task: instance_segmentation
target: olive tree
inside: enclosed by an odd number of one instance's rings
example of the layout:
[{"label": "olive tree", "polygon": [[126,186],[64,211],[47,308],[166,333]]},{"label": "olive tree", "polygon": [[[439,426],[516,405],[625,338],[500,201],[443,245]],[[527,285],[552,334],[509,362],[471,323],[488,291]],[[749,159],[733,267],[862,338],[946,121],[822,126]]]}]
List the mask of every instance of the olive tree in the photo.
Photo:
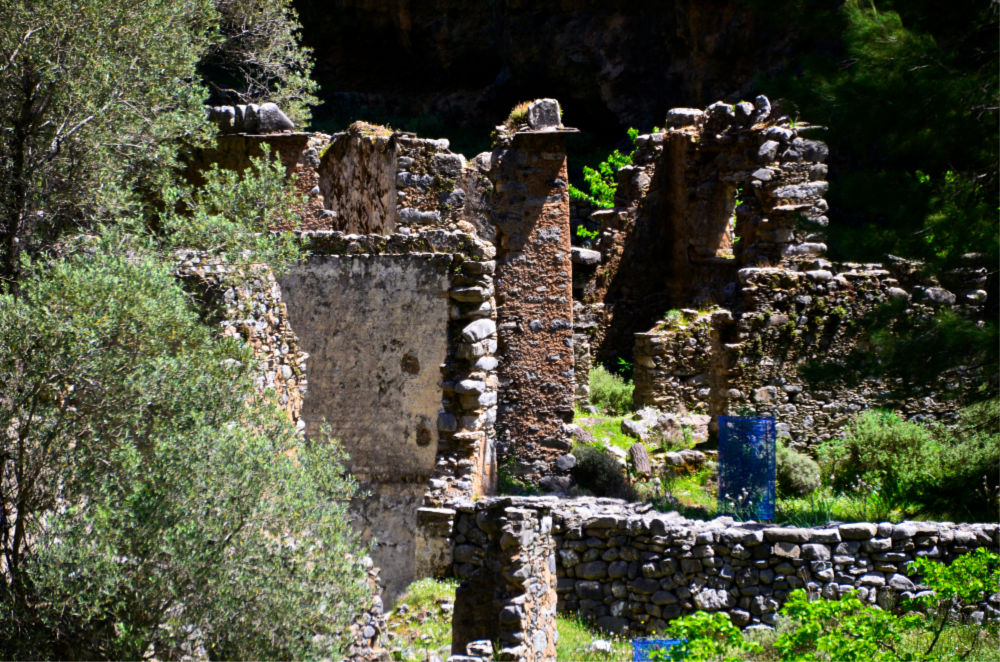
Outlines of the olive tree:
[{"label": "olive tree", "polygon": [[352,615],[371,598],[356,536],[350,530],[346,509],[354,489],[335,442],[304,441],[284,414],[252,385],[255,365],[250,349],[205,327],[168,265],[136,240],[110,233],[96,246],[87,244],[62,259],[28,266],[18,296],[0,295],[0,504],[0,656],[17,659],[137,659],[149,653],[170,658],[201,649],[216,658],[295,658],[335,656]]}]

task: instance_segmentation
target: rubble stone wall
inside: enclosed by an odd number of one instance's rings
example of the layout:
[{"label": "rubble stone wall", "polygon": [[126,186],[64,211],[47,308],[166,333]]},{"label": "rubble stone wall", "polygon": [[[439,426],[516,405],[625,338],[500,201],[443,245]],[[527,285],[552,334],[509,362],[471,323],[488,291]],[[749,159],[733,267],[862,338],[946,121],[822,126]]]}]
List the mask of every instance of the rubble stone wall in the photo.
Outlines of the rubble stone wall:
[{"label": "rubble stone wall", "polygon": [[491,176],[495,190],[492,202],[492,221],[497,230],[497,273],[501,395],[497,425],[498,443],[501,451],[516,460],[516,472],[534,482],[553,472],[555,459],[569,451],[570,443],[563,424],[572,421],[574,369],[572,278],[568,190],[564,136],[558,132],[516,132],[508,145],[493,152]]},{"label": "rubble stone wall", "polygon": [[470,223],[465,231],[474,231],[488,241],[493,238],[492,228],[487,221],[487,201],[490,191],[485,172],[489,167],[488,158],[479,158],[467,163],[465,156],[450,151],[448,139],[424,139],[409,133],[357,122],[344,132],[334,134],[322,151],[318,171],[319,186],[327,212],[329,228],[357,234],[391,234],[402,228],[417,231],[423,228],[446,227],[454,230],[459,222]]},{"label": "rubble stone wall", "polygon": [[[977,548],[1000,549],[1000,527],[996,524],[962,524],[927,522],[833,524],[814,528],[778,527],[723,518],[699,522],[611,499],[560,500],[552,497],[500,497],[459,508],[454,531],[454,572],[468,587],[485,568],[500,578],[514,568],[507,560],[554,543],[559,611],[579,613],[607,630],[637,634],[662,630],[670,619],[699,610],[726,612],[737,626],[775,623],[775,616],[791,591],[801,587],[817,597],[836,598],[856,589],[860,599],[887,609],[922,590],[918,578],[907,574],[907,563],[922,556],[946,562]],[[551,536],[543,536],[540,527],[528,541],[515,535],[504,536],[494,525],[508,513],[526,520],[533,511],[539,521],[551,516]],[[975,618],[1000,618],[1000,594],[973,608]],[[467,605],[478,612],[465,618],[490,623],[503,612],[482,602]],[[511,621],[525,628],[520,641],[532,639],[531,622]],[[470,640],[484,638],[472,632],[462,635]]]},{"label": "rubble stone wall", "polygon": [[203,297],[211,315],[217,315],[222,337],[242,338],[252,348],[259,365],[255,383],[260,391],[273,391],[278,403],[293,422],[301,422],[303,401],[307,388],[305,365],[308,355],[300,349],[298,339],[289,322],[287,307],[277,281],[269,268],[260,265],[241,270],[235,276],[231,267],[195,251],[182,251],[178,256],[176,271],[179,276]]},{"label": "rubble stone wall", "polygon": [[494,651],[494,659],[540,662],[554,660],[558,633],[556,627],[556,547],[552,533],[553,519],[546,507],[519,508],[501,500],[481,505],[467,505],[459,509],[455,524],[457,533],[455,550],[456,574],[463,581],[456,592],[452,639],[453,653],[465,653],[467,644],[483,639],[500,644]]},{"label": "rubble stone wall", "polygon": [[824,264],[819,268],[802,271],[785,268],[746,268],[739,271],[734,308],[680,311],[680,321],[665,320],[648,332],[635,334],[635,401],[638,406],[653,406],[671,412],[697,411],[713,415],[734,415],[746,410],[778,419],[779,435],[789,437],[796,445],[808,445],[835,437],[853,415],[870,408],[893,408],[907,417],[948,417],[958,408],[962,395],[980,384],[971,373],[976,367],[954,365],[930,380],[902,382],[884,373],[870,375],[859,368],[869,352],[862,329],[869,318],[890,313],[911,324],[947,310],[975,318],[983,313],[979,304],[967,297],[964,302],[943,288],[904,282],[895,268],[891,271],[878,264]]}]

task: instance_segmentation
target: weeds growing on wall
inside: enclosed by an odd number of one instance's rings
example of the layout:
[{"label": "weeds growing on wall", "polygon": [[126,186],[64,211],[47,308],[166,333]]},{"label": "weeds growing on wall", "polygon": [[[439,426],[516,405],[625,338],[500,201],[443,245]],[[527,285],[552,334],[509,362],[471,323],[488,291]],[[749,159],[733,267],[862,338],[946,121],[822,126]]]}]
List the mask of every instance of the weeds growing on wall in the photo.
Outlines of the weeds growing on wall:
[{"label": "weeds growing on wall", "polygon": [[[570,183],[569,192],[571,198],[586,202],[598,208],[610,209],[614,207],[614,199],[617,188],[617,173],[623,167],[632,163],[634,148],[627,155],[617,149],[613,150],[604,161],[600,162],[596,169],[588,166],[583,166],[583,178],[588,190],[584,191]],[[627,134],[633,146],[638,135],[638,130],[634,128],[629,128]]]}]

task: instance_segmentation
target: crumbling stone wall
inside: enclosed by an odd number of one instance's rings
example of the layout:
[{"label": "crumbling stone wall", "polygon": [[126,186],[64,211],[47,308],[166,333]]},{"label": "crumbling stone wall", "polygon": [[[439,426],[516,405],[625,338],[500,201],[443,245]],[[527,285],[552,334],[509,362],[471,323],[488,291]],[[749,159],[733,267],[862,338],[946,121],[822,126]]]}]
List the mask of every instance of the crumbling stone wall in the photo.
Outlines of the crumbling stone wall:
[{"label": "crumbling stone wall", "polygon": [[714,104],[705,110],[681,108],[668,111],[665,131],[637,137],[633,164],[620,169],[614,209],[597,211],[590,218],[601,228],[592,248],[600,253],[599,265],[578,283],[579,296],[585,304],[604,303],[605,321],[595,343],[599,357],[605,361],[632,356],[632,334],[648,330],[667,310],[731,304],[738,268],[749,266],[790,266],[820,256],[826,250],[819,232],[827,223],[824,200],[827,146],[799,135],[809,127],[801,123],[793,127],[772,116],[770,102],[761,95],[754,103]]},{"label": "crumbling stone wall", "polygon": [[486,220],[485,200],[491,190],[483,170],[487,167],[479,157],[468,163],[463,155],[450,152],[448,139],[422,139],[411,133],[390,130],[379,126],[356,121],[347,131],[334,134],[322,151],[318,169],[319,187],[331,229],[360,234],[391,234],[401,227],[413,230],[430,227],[457,227],[458,222],[470,223],[464,230],[474,231],[487,240],[492,239],[494,233]]},{"label": "crumbling stone wall", "polygon": [[514,460],[516,473],[536,483],[555,472],[555,460],[571,448],[564,424],[572,421],[574,372],[573,315],[568,184],[563,127],[559,122],[558,104],[553,100],[535,101],[526,112],[529,119],[547,114],[551,119],[507,134],[492,155],[490,175],[494,185],[491,218],[497,232],[497,285],[501,394],[497,425],[498,444],[502,454]]},{"label": "crumbling stone wall", "polygon": [[517,508],[504,501],[491,501],[489,505],[475,506],[468,504],[460,508],[457,515],[454,555],[456,576],[463,580],[456,592],[452,637],[452,651],[462,655],[470,642],[486,639],[498,643],[493,660],[542,661],[555,660],[555,648],[558,638],[556,626],[556,546],[551,533],[553,521],[546,506],[531,508]]},{"label": "crumbling stone wall", "polygon": [[[687,520],[675,513],[654,512],[649,507],[606,498],[562,500],[551,497],[502,497],[459,508],[454,537],[455,573],[471,593],[481,572],[501,579],[519,566],[509,561],[554,543],[559,611],[579,613],[607,630],[640,634],[663,630],[669,620],[698,610],[726,612],[739,628],[758,623],[774,625],[777,613],[793,589],[803,588],[816,597],[837,598],[854,589],[863,601],[888,609],[923,589],[907,572],[907,564],[919,556],[948,562],[977,548],[1000,549],[1000,527],[996,524],[962,524],[927,522],[833,524],[815,528],[777,527],[752,522],[738,523],[727,517],[706,521]],[[485,631],[469,629],[494,623],[503,608],[481,599],[467,604],[475,613],[467,615],[461,626],[463,640],[485,638]],[[540,525],[529,540],[504,534],[494,525],[509,513],[520,521],[541,521],[551,516],[551,535],[544,536]],[[1000,594],[995,594],[966,614],[975,619],[1000,619]],[[529,641],[544,621],[510,621],[524,629],[518,640]]]},{"label": "crumbling stone wall", "polygon": [[[734,308],[681,312],[690,322],[672,323],[666,319],[647,333],[635,334],[635,403],[673,411],[699,411],[716,416],[749,411],[778,419],[779,435],[790,437],[794,443],[807,445],[837,436],[850,417],[868,408],[892,408],[908,416],[944,417],[953,414],[963,393],[979,386],[973,375],[974,366],[952,366],[928,382],[900,382],[885,374],[851,374],[851,367],[868,352],[861,329],[865,319],[893,307],[906,320],[927,320],[944,308],[975,318],[983,314],[974,297],[958,305],[956,296],[940,287],[907,283],[909,290],[884,265],[832,264],[823,260],[816,269],[800,271],[780,267],[740,269],[739,273]],[[892,270],[905,269],[905,263],[895,263]]]},{"label": "crumbling stone wall", "polygon": [[492,428],[496,413],[495,306],[491,298],[494,248],[469,233],[428,230],[419,233],[359,236],[330,231],[307,233],[312,255],[306,263],[293,268],[279,280],[291,323],[305,352],[310,385],[302,407],[308,435],[317,434],[324,420],[349,453],[348,467],[369,495],[354,504],[354,513],[365,538],[379,541],[373,556],[382,573],[387,599],[391,601],[415,578],[416,569],[428,567],[417,555],[434,551],[421,549],[419,526],[429,519],[420,509],[434,509],[457,497],[471,498],[492,491],[495,474]]},{"label": "crumbling stone wall", "polygon": [[307,389],[305,366],[307,355],[300,350],[298,339],[289,323],[287,308],[279,286],[271,270],[263,264],[236,270],[230,266],[196,251],[180,251],[177,256],[176,274],[202,296],[206,305],[206,313],[217,317],[222,337],[242,338],[252,349],[259,363],[255,382],[259,391],[273,391],[278,403],[293,422],[301,422],[303,397]]}]

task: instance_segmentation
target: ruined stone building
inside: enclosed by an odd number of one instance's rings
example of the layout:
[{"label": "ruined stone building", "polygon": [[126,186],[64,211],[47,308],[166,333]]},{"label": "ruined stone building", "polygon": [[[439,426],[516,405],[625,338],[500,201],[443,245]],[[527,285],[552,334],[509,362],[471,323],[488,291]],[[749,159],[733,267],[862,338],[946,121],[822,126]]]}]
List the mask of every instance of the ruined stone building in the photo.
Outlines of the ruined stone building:
[{"label": "ruined stone building", "polygon": [[[521,478],[554,492],[567,487],[572,460],[568,427],[592,361],[628,357],[634,362],[635,404],[715,416],[745,411],[777,416],[781,433],[800,445],[833,436],[852,414],[875,405],[931,414],[955,409],[946,383],[964,388],[962,368],[918,389],[868,377],[858,382],[808,379],[804,366],[845,359],[859,349],[856,323],[883,305],[901,306],[909,316],[929,316],[944,306],[974,318],[984,304],[984,271],[968,269],[954,293],[922,278],[912,263],[834,264],[824,257],[826,145],[808,136],[813,128],[774,117],[766,97],[753,102],[669,111],[664,131],[637,137],[633,164],[620,170],[615,207],[574,220],[598,232],[590,247],[574,246],[563,127],[555,100],[538,100],[499,133],[494,150],[469,158],[449,151],[449,143],[358,122],[338,135],[260,132],[240,109],[215,113],[228,132],[192,166],[192,176],[209,161],[239,169],[266,144],[280,156],[307,196],[300,233],[311,257],[276,280],[265,273],[223,296],[229,313],[224,332],[247,337],[263,362],[261,386],[275,389],[288,412],[310,435],[325,425],[343,444],[366,496],[357,503],[358,526],[378,543],[373,555],[391,602],[413,579],[458,570],[463,577],[510,567],[476,547],[493,545],[502,530],[550,542],[554,506],[507,505],[478,517],[470,502],[495,490],[498,461]],[[555,550],[536,550],[519,560],[539,582],[532,614],[555,610]],[[638,609],[587,584],[596,597],[564,596],[559,596],[619,625],[639,619]],[[525,659],[549,659],[554,642],[548,632],[520,651]],[[651,587],[653,612],[678,611],[695,598],[670,596],[680,606],[665,611]],[[560,538],[573,538],[573,516],[557,515]],[[478,527],[485,531],[452,550],[455,537]],[[629,516],[621,515],[592,528],[628,527]],[[499,625],[469,624],[490,639]],[[743,611],[738,598],[719,597],[720,605]],[[694,532],[691,541],[717,540],[719,535]],[[527,631],[524,609],[510,622]]]}]

